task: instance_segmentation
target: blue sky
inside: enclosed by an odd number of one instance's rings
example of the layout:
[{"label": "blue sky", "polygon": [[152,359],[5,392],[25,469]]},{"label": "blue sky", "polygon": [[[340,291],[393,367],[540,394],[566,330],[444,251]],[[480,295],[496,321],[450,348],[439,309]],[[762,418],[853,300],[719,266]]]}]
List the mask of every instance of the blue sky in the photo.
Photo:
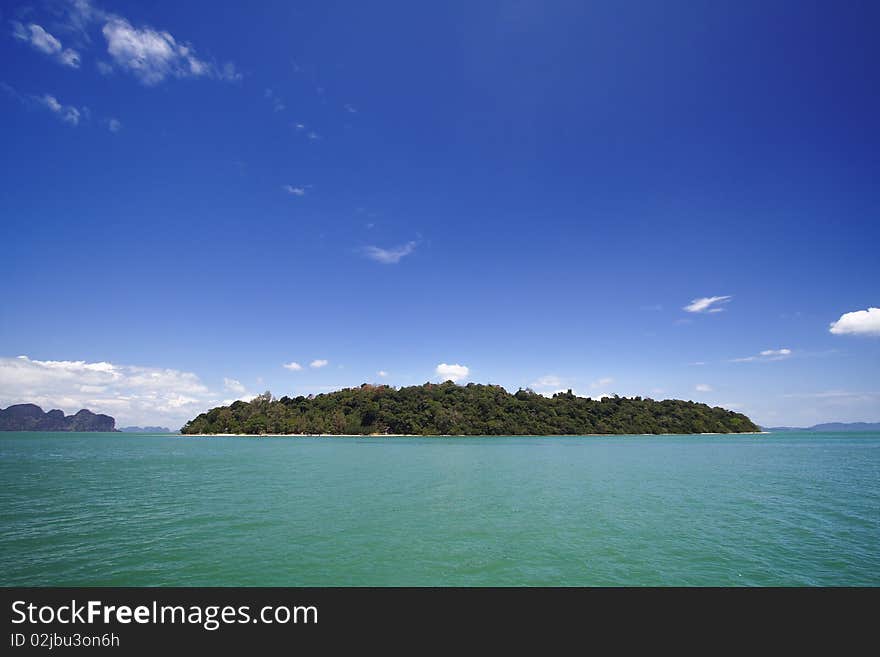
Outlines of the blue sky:
[{"label": "blue sky", "polygon": [[315,393],[368,381],[407,386],[446,377],[540,390],[694,399],[741,410],[765,425],[880,419],[880,307],[878,79],[880,7],[873,3],[703,2],[222,3],[34,2],[4,3],[0,17],[0,117],[4,300],[0,312],[0,406],[27,400],[73,412],[84,405],[128,423],[175,425],[211,406],[270,389],[277,395]]}]

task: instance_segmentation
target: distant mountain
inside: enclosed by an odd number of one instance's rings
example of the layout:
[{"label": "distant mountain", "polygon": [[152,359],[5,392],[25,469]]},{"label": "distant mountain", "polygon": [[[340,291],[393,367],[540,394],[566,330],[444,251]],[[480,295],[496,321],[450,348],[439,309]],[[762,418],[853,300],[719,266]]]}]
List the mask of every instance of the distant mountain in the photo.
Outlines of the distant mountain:
[{"label": "distant mountain", "polygon": [[770,427],[764,428],[765,431],[776,432],[850,432],[873,431],[880,431],[880,423],[851,422],[853,423],[826,423],[814,425],[810,427]]},{"label": "distant mountain", "polygon": [[60,431],[111,432],[115,431],[115,419],[107,415],[94,413],[84,408],[73,415],[67,416],[60,410],[55,409],[45,413],[40,406],[32,404],[18,404],[0,410],[0,431]]},{"label": "distant mountain", "polygon": [[119,432],[136,433],[174,433],[169,428],[157,426],[128,426],[119,428]]}]

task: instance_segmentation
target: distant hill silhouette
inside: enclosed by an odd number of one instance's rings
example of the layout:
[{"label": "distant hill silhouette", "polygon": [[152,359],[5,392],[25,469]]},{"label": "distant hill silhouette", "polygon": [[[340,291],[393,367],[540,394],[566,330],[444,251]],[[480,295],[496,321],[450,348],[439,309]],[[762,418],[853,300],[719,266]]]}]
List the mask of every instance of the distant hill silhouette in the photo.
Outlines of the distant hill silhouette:
[{"label": "distant hill silhouette", "polygon": [[45,413],[41,407],[34,404],[18,404],[0,410],[0,431],[54,431],[111,432],[115,431],[115,419],[107,415],[93,413],[87,409],[82,409],[73,415],[67,416],[60,410],[56,409]]},{"label": "distant hill silhouette", "polygon": [[814,425],[810,427],[767,427],[763,429],[772,432],[848,432],[871,431],[880,431],[880,423],[868,423],[862,422],[842,423],[839,422],[835,423],[825,423]]}]

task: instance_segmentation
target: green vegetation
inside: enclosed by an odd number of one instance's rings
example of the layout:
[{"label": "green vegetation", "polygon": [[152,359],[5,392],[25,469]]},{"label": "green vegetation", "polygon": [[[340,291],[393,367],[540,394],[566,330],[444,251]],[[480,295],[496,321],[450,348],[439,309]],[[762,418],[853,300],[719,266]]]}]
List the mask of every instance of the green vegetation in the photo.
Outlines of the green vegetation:
[{"label": "green vegetation", "polygon": [[224,433],[249,434],[361,434],[478,435],[530,435],[749,432],[761,431],[746,415],[690,401],[615,397],[596,400],[574,396],[570,391],[548,398],[526,389],[510,395],[502,386],[471,384],[461,386],[449,382],[400,388],[365,384],[333,393],[274,399],[269,391],[249,402],[238,401],[227,407],[215,408],[189,421],[180,431],[185,434]]}]

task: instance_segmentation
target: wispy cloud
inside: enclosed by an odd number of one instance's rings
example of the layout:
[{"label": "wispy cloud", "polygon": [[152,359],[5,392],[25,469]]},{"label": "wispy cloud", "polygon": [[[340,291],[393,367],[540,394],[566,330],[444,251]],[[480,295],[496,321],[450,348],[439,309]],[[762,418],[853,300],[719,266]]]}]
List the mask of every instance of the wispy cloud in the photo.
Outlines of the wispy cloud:
[{"label": "wispy cloud", "polygon": [[435,374],[443,380],[443,381],[450,380],[454,382],[465,379],[469,376],[469,368],[466,366],[458,364],[454,364],[440,363],[435,369]]},{"label": "wispy cloud", "polygon": [[312,368],[322,368],[328,365],[330,361],[323,359],[315,359],[308,365]]},{"label": "wispy cloud", "polygon": [[789,393],[782,395],[783,398],[804,399],[835,400],[869,401],[874,400],[880,400],[880,392],[858,392],[839,390],[831,390],[827,391],[802,393]]},{"label": "wispy cloud", "polygon": [[792,355],[792,350],[787,348],[782,348],[778,349],[769,349],[761,351],[759,354],[747,357],[731,359],[731,362],[745,362],[768,361],[773,361],[784,360]]},{"label": "wispy cloud", "polygon": [[267,88],[264,93],[264,97],[268,99],[272,102],[273,110],[277,112],[283,111],[286,107],[285,103],[279,98],[271,88]]},{"label": "wispy cloud", "polygon": [[708,384],[702,383],[695,385],[695,391],[700,392],[711,392],[713,391],[713,387]]},{"label": "wispy cloud", "polygon": [[38,24],[32,23],[25,25],[17,21],[12,21],[13,29],[13,35],[16,39],[27,43],[36,50],[51,57],[63,65],[72,68],[80,68],[80,56],[78,52],[72,49],[63,47],[61,41]]},{"label": "wispy cloud", "polygon": [[357,109],[353,107],[353,106],[349,104],[345,104],[344,107],[345,110],[350,113],[357,113]]},{"label": "wispy cloud", "polygon": [[309,186],[295,186],[288,184],[282,186],[283,190],[292,195],[300,197],[306,195],[307,187]]},{"label": "wispy cloud", "polygon": [[417,246],[417,242],[411,241],[403,245],[396,247],[387,249],[371,245],[363,248],[364,254],[369,258],[377,262],[384,264],[398,264],[402,258],[413,253]]},{"label": "wispy cloud", "polygon": [[289,370],[294,371],[300,371],[304,368],[297,362],[293,361],[282,365],[283,367]]},{"label": "wispy cloud", "polygon": [[559,377],[553,374],[549,374],[540,377],[529,385],[532,389],[539,390],[550,388],[557,389],[564,385],[563,380]]},{"label": "wispy cloud", "polygon": [[37,103],[48,109],[57,116],[64,122],[74,126],[78,125],[85,112],[83,110],[71,105],[65,105],[61,103],[53,96],[49,94],[44,95],[36,98]]},{"label": "wispy cloud", "polygon": [[238,394],[245,394],[246,390],[245,386],[238,380],[224,377],[224,387],[227,391]]},{"label": "wispy cloud", "polygon": [[836,321],[831,323],[829,330],[831,334],[841,335],[880,336],[880,308],[874,307],[869,307],[868,309],[845,313]]},{"label": "wispy cloud", "polygon": [[122,128],[122,123],[118,119],[114,118],[109,118],[106,122],[108,130],[113,133],[119,132]]},{"label": "wispy cloud", "polygon": [[687,312],[694,313],[711,313],[722,312],[724,309],[722,305],[727,303],[733,297],[729,295],[719,296],[696,298],[692,300],[692,302],[682,308]]}]

